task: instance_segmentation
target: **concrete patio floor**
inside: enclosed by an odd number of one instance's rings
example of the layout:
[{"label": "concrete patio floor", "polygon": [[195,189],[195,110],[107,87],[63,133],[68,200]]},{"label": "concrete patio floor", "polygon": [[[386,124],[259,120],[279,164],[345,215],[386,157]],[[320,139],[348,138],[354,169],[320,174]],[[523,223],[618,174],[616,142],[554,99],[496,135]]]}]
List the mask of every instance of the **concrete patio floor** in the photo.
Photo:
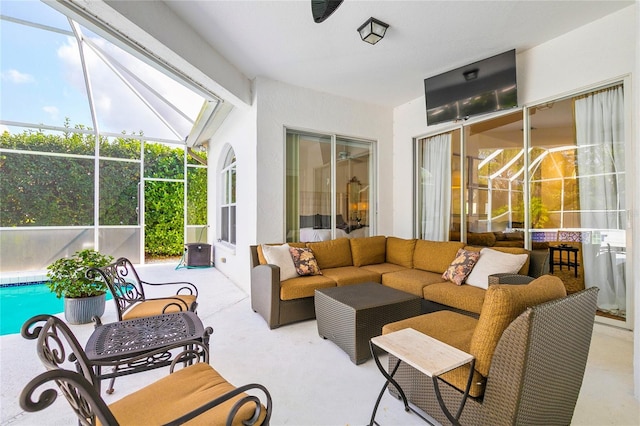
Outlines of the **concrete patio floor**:
[{"label": "concrete patio floor", "polygon": [[[174,270],[175,264],[155,264],[138,267],[140,274],[147,281],[167,281],[186,280],[197,284],[200,293],[198,313],[205,325],[215,329],[211,339],[211,364],[230,382],[237,385],[253,382],[261,383],[269,389],[273,398],[272,425],[357,425],[368,424],[372,407],[384,380],[371,360],[356,367],[344,352],[331,342],[318,337],[315,321],[307,321],[270,330],[262,318],[251,310],[249,296],[214,268]],[[640,403],[633,398],[632,375],[632,332],[596,324],[584,381],[572,423],[576,425],[640,425]],[[76,424],[75,418],[64,398],[59,398],[49,409],[36,413],[26,413],[18,406],[18,395],[28,380],[44,370],[37,358],[34,343],[17,334],[0,337],[1,425],[65,425]],[[424,425],[416,415],[405,413],[400,402],[387,394],[382,400],[377,419],[383,425]],[[115,393],[103,396],[108,404],[168,373],[166,368],[116,379]],[[71,326],[79,341],[84,344],[93,330],[93,325]],[[103,323],[116,321],[115,309],[109,301],[103,318]]]}]

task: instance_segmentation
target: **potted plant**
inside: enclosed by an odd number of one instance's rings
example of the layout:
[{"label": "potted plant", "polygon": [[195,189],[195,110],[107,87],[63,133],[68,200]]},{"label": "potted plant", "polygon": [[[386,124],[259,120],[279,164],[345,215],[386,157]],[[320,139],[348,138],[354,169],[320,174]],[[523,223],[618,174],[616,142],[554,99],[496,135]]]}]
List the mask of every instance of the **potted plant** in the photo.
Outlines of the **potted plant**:
[{"label": "potted plant", "polygon": [[59,298],[64,297],[64,311],[67,322],[74,324],[83,324],[91,322],[93,316],[101,317],[104,313],[107,287],[105,282],[86,278],[86,270],[92,267],[104,267],[113,261],[113,257],[104,255],[92,249],[77,251],[73,256],[58,259],[47,267],[47,275],[49,279],[47,286]]}]

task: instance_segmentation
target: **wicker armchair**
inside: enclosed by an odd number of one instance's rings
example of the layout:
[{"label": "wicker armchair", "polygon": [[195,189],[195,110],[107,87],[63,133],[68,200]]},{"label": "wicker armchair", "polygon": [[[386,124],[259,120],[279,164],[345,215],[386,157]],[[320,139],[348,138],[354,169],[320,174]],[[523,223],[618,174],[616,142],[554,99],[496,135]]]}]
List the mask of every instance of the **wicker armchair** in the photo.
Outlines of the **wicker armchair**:
[{"label": "wicker armchair", "polygon": [[[37,352],[47,371],[37,376],[29,382],[21,393],[19,401],[22,408],[28,412],[40,411],[51,405],[59,394],[54,388],[41,389],[54,382],[66,398],[82,425],[94,425],[99,424],[113,426],[121,424],[172,425],[181,424],[193,419],[199,424],[218,425],[269,425],[272,408],[271,397],[267,389],[259,384],[250,384],[236,388],[228,382],[202,358],[202,353],[208,355],[207,348],[197,341],[191,342],[191,348],[180,353],[171,364],[171,374],[107,406],[98,392],[95,376],[84,351],[66,324],[56,317],[50,316],[44,325],[28,329],[36,323],[33,318],[27,321],[23,327],[22,334],[27,339],[37,339]],[[174,371],[179,364],[191,364],[181,369]],[[184,343],[175,348],[183,347]]]},{"label": "wicker armchair", "polygon": [[[459,419],[459,424],[468,425],[570,425],[583,378],[593,330],[598,288],[590,288],[577,293],[528,308],[509,325],[502,335],[493,355],[486,382],[486,387],[482,398],[468,398]],[[452,423],[443,412],[439,405],[432,380],[412,367],[402,363],[394,377],[404,391],[410,402],[444,425]],[[446,407],[458,407],[463,393],[458,389],[441,380],[439,388]],[[395,365],[397,358],[389,357],[389,366]],[[392,394],[397,394],[396,389],[390,389]]]},{"label": "wicker armchair", "polygon": [[[89,268],[86,273],[88,278],[95,279],[100,277],[105,281],[111,292],[115,302],[119,320],[132,319],[180,311],[185,311],[189,310],[195,312],[197,305],[198,290],[194,284],[187,282],[152,283],[141,280],[131,262],[122,256],[116,262],[101,268]],[[179,287],[174,295],[160,298],[147,298],[145,294],[145,286],[168,286]]]}]

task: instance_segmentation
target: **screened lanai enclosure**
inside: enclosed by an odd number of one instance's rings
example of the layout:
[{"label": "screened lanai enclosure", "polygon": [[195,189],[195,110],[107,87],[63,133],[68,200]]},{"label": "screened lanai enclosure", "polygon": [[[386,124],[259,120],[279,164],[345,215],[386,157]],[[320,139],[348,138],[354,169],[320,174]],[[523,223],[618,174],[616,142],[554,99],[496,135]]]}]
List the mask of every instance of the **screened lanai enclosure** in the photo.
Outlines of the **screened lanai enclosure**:
[{"label": "screened lanai enclosure", "polygon": [[151,257],[181,256],[185,243],[207,241],[207,168],[206,147],[193,140],[195,124],[214,112],[218,101],[166,70],[106,34],[95,32],[42,2],[3,2],[1,33],[2,47],[2,95],[0,157],[0,272],[42,270],[55,259],[85,248],[97,249],[106,254],[129,257],[134,263],[143,263]]}]

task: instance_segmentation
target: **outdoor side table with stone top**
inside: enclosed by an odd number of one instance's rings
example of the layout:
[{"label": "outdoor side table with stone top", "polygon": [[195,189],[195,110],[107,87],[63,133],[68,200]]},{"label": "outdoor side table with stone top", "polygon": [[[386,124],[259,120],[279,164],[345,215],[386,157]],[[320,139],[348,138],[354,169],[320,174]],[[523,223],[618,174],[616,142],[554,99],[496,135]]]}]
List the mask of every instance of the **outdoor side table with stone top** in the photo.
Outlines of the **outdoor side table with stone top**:
[{"label": "outdoor side table with stone top", "polygon": [[321,289],[315,290],[315,304],[318,332],[321,337],[331,340],[348,354],[352,362],[359,364],[364,362],[371,357],[369,346],[369,340],[373,337],[380,335],[384,325],[393,322],[420,315],[421,311],[421,299],[417,296],[388,287],[378,283],[366,283]]}]

